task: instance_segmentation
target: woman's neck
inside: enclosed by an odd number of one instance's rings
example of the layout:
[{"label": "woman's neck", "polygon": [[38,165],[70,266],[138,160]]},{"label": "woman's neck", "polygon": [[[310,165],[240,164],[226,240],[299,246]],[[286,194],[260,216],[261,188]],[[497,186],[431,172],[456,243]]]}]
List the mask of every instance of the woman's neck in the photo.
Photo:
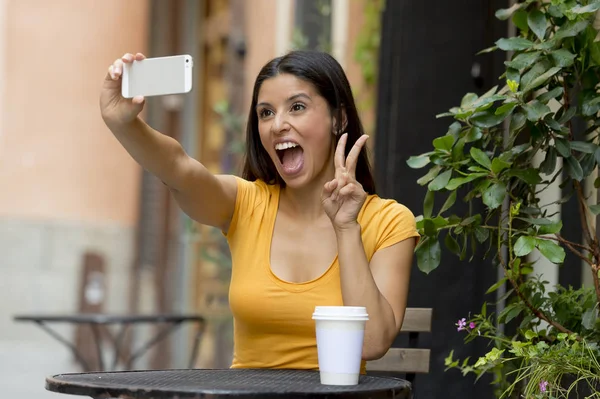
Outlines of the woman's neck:
[{"label": "woman's neck", "polygon": [[314,179],[307,185],[301,188],[291,188],[287,186],[282,188],[280,194],[280,208],[294,218],[299,218],[310,221],[316,220],[320,218],[324,215],[321,199],[323,188],[326,182],[332,180],[334,176],[334,170],[328,170],[323,172],[320,177]]}]

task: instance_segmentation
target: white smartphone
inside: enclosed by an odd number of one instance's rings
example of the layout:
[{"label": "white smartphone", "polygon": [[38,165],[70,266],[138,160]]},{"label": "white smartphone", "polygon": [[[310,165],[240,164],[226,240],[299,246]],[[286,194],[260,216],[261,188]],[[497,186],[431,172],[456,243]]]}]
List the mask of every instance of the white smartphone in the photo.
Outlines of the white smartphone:
[{"label": "white smartphone", "polygon": [[165,95],[187,93],[192,89],[192,80],[193,60],[190,55],[178,55],[163,57],[147,58],[143,60],[123,64],[122,85],[122,96],[125,98],[132,98],[136,96],[144,96],[144,97]]}]

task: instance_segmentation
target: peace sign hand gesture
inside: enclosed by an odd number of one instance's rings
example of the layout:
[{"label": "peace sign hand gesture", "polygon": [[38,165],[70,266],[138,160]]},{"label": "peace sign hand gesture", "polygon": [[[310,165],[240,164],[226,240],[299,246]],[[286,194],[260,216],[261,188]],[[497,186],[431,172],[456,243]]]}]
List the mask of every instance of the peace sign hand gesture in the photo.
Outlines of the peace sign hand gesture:
[{"label": "peace sign hand gesture", "polygon": [[341,230],[356,224],[358,215],[367,195],[362,186],[356,179],[355,174],[358,156],[369,136],[363,135],[357,140],[346,158],[345,151],[348,136],[345,132],[339,139],[334,158],[335,172],[335,178],[325,184],[322,193],[321,200],[324,210],[332,222],[334,229]]}]

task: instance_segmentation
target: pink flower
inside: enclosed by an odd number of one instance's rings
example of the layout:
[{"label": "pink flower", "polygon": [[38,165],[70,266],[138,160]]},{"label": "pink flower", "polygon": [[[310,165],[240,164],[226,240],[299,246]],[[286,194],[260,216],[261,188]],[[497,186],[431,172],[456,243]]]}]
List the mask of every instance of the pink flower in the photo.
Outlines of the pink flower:
[{"label": "pink flower", "polygon": [[456,325],[458,326],[457,331],[460,331],[465,330],[466,324],[466,320],[467,319],[463,318],[459,320],[458,321]]},{"label": "pink flower", "polygon": [[542,380],[539,384],[540,391],[543,393],[545,393],[547,389],[548,383],[547,381]]},{"label": "pink flower", "polygon": [[470,322],[469,327],[470,329],[474,329],[476,327],[476,323],[472,322]]}]

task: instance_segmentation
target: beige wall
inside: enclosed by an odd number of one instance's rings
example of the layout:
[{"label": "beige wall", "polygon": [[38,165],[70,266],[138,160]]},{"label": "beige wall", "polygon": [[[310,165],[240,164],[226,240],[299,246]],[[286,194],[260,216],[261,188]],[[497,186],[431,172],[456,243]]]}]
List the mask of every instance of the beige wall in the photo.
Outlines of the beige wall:
[{"label": "beige wall", "polygon": [[247,2],[245,15],[246,21],[246,30],[247,34],[246,39],[247,47],[245,84],[246,110],[250,106],[253,86],[256,78],[261,68],[271,59],[276,56],[276,24],[277,8],[273,0],[253,0],[251,7]]},{"label": "beige wall", "polygon": [[127,51],[146,49],[148,10],[148,0],[8,0],[5,18],[5,41],[4,68],[0,68],[0,81],[5,83],[0,119],[0,216],[43,219],[61,219],[95,222],[114,222],[132,226],[136,219],[139,178],[139,169],[103,125],[98,108],[99,88],[109,63]]}]

